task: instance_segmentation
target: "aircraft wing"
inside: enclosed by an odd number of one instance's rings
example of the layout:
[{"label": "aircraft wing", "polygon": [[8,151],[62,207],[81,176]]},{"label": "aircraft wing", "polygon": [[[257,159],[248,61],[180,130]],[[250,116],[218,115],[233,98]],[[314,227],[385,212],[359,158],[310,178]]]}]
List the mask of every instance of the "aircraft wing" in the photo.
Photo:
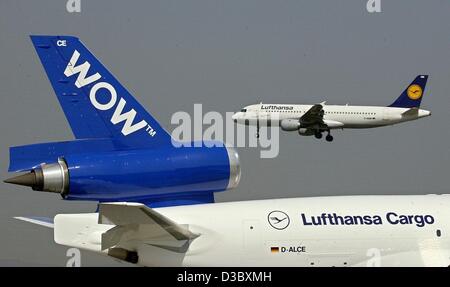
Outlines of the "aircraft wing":
[{"label": "aircraft wing", "polygon": [[129,242],[139,241],[151,245],[177,252],[182,252],[190,241],[198,237],[199,235],[191,232],[187,227],[176,223],[159,213],[143,204],[137,203],[103,203],[99,205],[99,212],[98,223],[102,224],[117,225],[102,234],[101,243],[102,250],[115,246],[121,246],[125,245]]},{"label": "aircraft wing", "polygon": [[323,109],[323,105],[325,102],[322,103],[313,105],[300,119],[300,123],[305,127],[315,125],[324,125],[323,118],[324,113]]}]

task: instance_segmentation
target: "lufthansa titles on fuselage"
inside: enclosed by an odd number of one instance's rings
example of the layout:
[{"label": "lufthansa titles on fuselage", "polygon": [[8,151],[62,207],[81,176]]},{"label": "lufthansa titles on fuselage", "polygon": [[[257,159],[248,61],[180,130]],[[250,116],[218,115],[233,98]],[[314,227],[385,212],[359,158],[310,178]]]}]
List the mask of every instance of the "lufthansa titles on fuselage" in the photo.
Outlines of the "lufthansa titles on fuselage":
[{"label": "lufthansa titles on fuselage", "polygon": [[294,107],[292,106],[286,106],[270,105],[262,105],[261,108],[261,110],[289,110],[289,111],[294,109]]},{"label": "lufthansa titles on fuselage", "polygon": [[393,225],[414,225],[418,227],[425,227],[423,226],[434,224],[435,218],[431,215],[419,215],[421,214],[411,215],[399,214],[395,212],[388,212],[382,216],[383,215],[342,215],[335,213],[323,213],[320,215],[306,215],[305,213],[301,213],[301,221],[304,226],[319,226],[338,225],[342,226],[355,225],[382,225],[386,223]]}]

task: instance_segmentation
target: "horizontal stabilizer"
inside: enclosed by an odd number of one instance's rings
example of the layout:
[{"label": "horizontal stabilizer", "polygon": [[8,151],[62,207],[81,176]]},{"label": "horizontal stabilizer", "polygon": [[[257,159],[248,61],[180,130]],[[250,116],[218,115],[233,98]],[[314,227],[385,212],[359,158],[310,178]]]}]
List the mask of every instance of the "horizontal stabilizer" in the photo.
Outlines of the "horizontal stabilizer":
[{"label": "horizontal stabilizer", "polygon": [[419,111],[419,109],[414,107],[415,108],[411,108],[402,113],[403,116],[410,116],[417,115]]},{"label": "horizontal stabilizer", "polygon": [[49,218],[41,217],[14,217],[14,219],[15,219],[27,222],[38,225],[50,228],[54,228],[54,226],[53,219]]},{"label": "horizontal stabilizer", "polygon": [[101,203],[99,206],[99,214],[98,223],[102,224],[117,225],[115,227],[102,234],[102,250],[119,245],[127,241],[136,240],[144,241],[149,244],[157,242],[163,242],[160,246],[174,247],[176,248],[185,244],[185,243],[198,237],[198,235],[188,230],[187,227],[177,224],[168,218],[148,207],[142,204],[136,203]]}]

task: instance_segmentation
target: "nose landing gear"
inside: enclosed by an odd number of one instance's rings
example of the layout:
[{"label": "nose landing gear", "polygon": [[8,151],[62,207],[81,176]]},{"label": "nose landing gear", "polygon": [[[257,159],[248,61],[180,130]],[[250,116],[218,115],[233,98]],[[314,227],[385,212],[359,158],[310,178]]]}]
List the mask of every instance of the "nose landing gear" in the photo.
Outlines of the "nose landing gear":
[{"label": "nose landing gear", "polygon": [[326,139],[327,142],[332,142],[334,138],[333,137],[330,133],[330,130],[328,130],[328,133],[325,139]]}]

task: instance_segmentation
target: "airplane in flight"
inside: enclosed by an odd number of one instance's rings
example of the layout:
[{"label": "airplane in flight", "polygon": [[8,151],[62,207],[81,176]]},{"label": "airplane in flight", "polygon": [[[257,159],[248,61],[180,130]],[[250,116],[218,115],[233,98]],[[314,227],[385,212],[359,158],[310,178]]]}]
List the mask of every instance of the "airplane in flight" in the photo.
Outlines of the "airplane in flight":
[{"label": "airplane in flight", "polygon": [[55,243],[95,252],[128,262],[144,266],[417,266],[450,266],[450,197],[446,195],[400,196],[362,196],[283,199],[223,203],[214,203],[214,193],[237,187],[240,177],[239,157],[235,150],[224,145],[207,145],[199,147],[174,146],[171,137],[161,126],[87,49],[77,38],[69,36],[31,36],[32,41],[76,139],[71,141],[35,144],[10,148],[10,172],[26,172],[8,179],[7,183],[29,186],[34,190],[58,193],[66,200],[91,200],[99,203],[97,212],[76,214],[58,214],[52,219],[29,217],[16,217],[21,220],[53,228]]},{"label": "airplane in flight", "polygon": [[316,139],[321,139],[324,132],[328,133],[325,138],[328,142],[334,141],[330,130],[339,129],[359,129],[372,128],[386,126],[414,120],[425,117],[430,116],[431,112],[420,108],[421,101],[424,95],[425,87],[428,79],[428,75],[418,75],[396,100],[390,105],[386,107],[378,106],[327,105],[325,102],[313,105],[279,104],[265,104],[261,103],[247,106],[243,108],[232,117],[235,122],[240,124],[257,126],[257,137],[259,137],[259,132],[260,126],[268,126],[266,125],[278,126],[285,131],[296,131],[299,135],[306,136],[310,136],[314,135]]}]

